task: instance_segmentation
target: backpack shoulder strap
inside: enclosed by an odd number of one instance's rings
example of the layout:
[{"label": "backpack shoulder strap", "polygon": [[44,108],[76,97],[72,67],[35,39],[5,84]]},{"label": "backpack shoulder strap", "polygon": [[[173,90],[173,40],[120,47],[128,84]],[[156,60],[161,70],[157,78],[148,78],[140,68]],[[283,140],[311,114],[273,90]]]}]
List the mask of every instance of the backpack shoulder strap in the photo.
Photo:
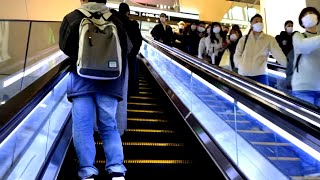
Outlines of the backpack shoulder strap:
[{"label": "backpack shoulder strap", "polygon": [[88,18],[92,16],[92,14],[88,11],[82,8],[78,8],[77,10],[79,11],[87,17],[88,17]]},{"label": "backpack shoulder strap", "polygon": [[[299,54],[296,61],[295,68],[298,73],[299,71],[299,65],[301,58],[302,54]],[[304,33],[302,33],[305,39],[306,37],[307,39],[307,35]]]},{"label": "backpack shoulder strap", "polygon": [[105,12],[102,17],[104,17],[102,18],[106,21],[108,21],[108,20],[113,14],[110,12]]}]

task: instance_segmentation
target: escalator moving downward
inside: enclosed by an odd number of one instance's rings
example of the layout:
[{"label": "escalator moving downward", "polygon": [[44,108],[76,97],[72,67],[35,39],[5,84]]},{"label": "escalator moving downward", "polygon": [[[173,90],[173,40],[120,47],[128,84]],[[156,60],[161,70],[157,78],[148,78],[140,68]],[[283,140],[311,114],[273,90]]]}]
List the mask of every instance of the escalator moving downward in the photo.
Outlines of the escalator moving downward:
[{"label": "escalator moving downward", "polygon": [[[145,179],[224,179],[220,172],[206,153],[205,151],[184,122],[174,109],[160,92],[155,83],[146,73],[139,74],[139,91],[137,95],[130,96],[128,100],[128,128],[122,137],[125,158],[124,163],[127,169],[126,180]],[[67,154],[66,158],[59,175],[58,179],[77,179],[77,159],[74,152],[73,145],[71,145]],[[96,166],[100,172],[98,179],[108,179],[105,170],[104,172],[105,159],[101,140],[95,135],[97,152],[96,159]]]}]

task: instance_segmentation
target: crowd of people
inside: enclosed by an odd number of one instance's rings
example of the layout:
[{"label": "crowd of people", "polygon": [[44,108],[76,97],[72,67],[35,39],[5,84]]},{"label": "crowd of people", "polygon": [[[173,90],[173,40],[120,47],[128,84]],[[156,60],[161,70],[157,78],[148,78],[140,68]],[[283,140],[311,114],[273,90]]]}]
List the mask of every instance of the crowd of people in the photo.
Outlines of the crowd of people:
[{"label": "crowd of people", "polygon": [[225,53],[229,53],[229,69],[241,75],[263,84],[269,85],[267,66],[269,57],[273,57],[278,63],[287,68],[287,77],[285,81],[279,83],[278,88],[315,105],[320,106],[320,81],[316,78],[319,72],[320,66],[320,35],[317,28],[320,18],[319,11],[313,7],[306,7],[300,12],[299,21],[300,26],[304,28],[305,32],[301,33],[293,30],[295,25],[291,19],[284,23],[284,31],[275,37],[268,35],[263,32],[264,26],[263,17],[259,14],[254,15],[250,21],[250,31],[245,36],[238,25],[232,25],[230,31],[227,26],[223,26],[218,22],[208,23],[201,21],[192,22],[187,25],[183,22],[178,23],[179,30],[174,33],[167,23],[165,14],[161,14],[160,19],[160,23],[150,32],[155,40],[162,42],[167,45],[175,47],[206,62],[219,66],[222,58]]},{"label": "crowd of people", "polygon": [[[74,146],[79,162],[78,174],[81,179],[93,179],[99,172],[95,165],[95,144],[93,136],[96,123],[103,145],[106,161],[105,168],[112,180],[124,180],[126,169],[123,163],[124,159],[123,149],[117,122],[126,121],[126,105],[129,87],[131,93],[136,93],[137,57],[142,41],[142,36],[137,22],[129,18],[130,9],[126,3],[121,3],[118,11],[108,9],[105,5],[107,0],[80,0],[81,7],[65,16],[61,25],[59,44],[61,50],[70,57],[69,61],[73,65],[69,80],[67,93],[69,101],[72,102],[72,129]],[[293,31],[293,22],[288,20],[285,24],[285,31],[275,38],[263,32],[263,19],[261,15],[257,14],[251,18],[251,29],[247,35],[243,35],[239,26],[235,25],[230,28],[222,26],[219,22],[207,23],[200,21],[194,22],[187,25],[183,22],[178,23],[179,30],[174,33],[171,26],[167,24],[167,16],[163,12],[160,16],[160,23],[155,26],[151,32],[154,39],[167,45],[176,47],[189,54],[208,62],[219,66],[224,53],[230,53],[230,60],[231,70],[261,83],[268,84],[267,67],[268,58],[270,54],[282,65],[292,64],[292,79],[291,84],[294,95],[320,107],[320,83],[318,78],[320,73],[320,34],[317,29],[320,18],[319,11],[312,7],[307,7],[300,12],[299,23],[306,31],[302,33]],[[121,61],[110,60],[109,67],[118,67],[117,62],[120,62],[121,74],[117,78],[110,80],[98,80],[82,77],[77,68],[81,59],[79,57],[84,48],[93,49],[102,54],[120,50],[117,56]],[[82,36],[80,29],[84,20],[93,18],[102,22],[107,21],[111,26],[105,26],[97,27],[91,20],[91,29],[87,28],[87,33]],[[109,38],[109,34],[114,34],[114,41],[101,43],[99,38]],[[116,43],[120,44],[113,44],[116,49],[107,49],[101,48],[107,43]],[[111,31],[112,27],[116,27],[116,31]],[[294,59],[290,58],[290,54],[294,54]],[[90,68],[90,72],[96,70]],[[87,39],[81,41],[83,37]],[[90,54],[96,58],[95,54]]]}]

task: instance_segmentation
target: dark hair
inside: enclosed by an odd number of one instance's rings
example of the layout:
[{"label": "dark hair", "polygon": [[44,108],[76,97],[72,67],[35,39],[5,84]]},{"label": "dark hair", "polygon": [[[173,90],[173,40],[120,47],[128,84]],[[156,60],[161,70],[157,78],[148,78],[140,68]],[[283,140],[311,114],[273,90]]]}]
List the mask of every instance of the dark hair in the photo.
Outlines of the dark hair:
[{"label": "dark hair", "polygon": [[250,22],[251,24],[255,17],[256,18],[258,17],[261,18],[263,17],[259,14],[255,14],[251,19]]},{"label": "dark hair", "polygon": [[167,15],[164,13],[161,13],[160,16],[161,17],[165,16],[163,17],[167,18]]},{"label": "dark hair", "polygon": [[211,32],[211,25],[209,25],[204,29],[206,29],[205,32],[205,37],[208,37],[209,35],[207,32],[207,31],[209,27]]},{"label": "dark hair", "polygon": [[106,4],[107,2],[107,0],[88,0],[88,2],[91,2],[102,3]]},{"label": "dark hair", "polygon": [[119,8],[119,12],[120,14],[124,14],[128,12],[130,12],[130,8],[129,8],[128,4],[124,3],[120,3]]},{"label": "dark hair", "polygon": [[241,31],[239,27],[239,29],[237,28],[233,28],[230,30],[230,34],[231,36],[232,32],[238,32],[239,36],[238,39],[239,39],[243,36]]},{"label": "dark hair", "polygon": [[198,23],[197,21],[197,25],[203,24],[207,24],[203,21],[199,21]]},{"label": "dark hair", "polygon": [[316,8],[312,7],[308,7],[304,8],[301,12],[299,16],[299,23],[301,27],[306,28],[303,26],[302,19],[305,15],[307,12],[312,12],[317,15],[318,19],[318,21],[317,25],[319,24],[320,18],[320,14],[318,10]]},{"label": "dark hair", "polygon": [[235,25],[237,24],[231,26],[233,27],[230,29],[236,30],[240,30],[240,29],[239,25]]},{"label": "dark hair", "polygon": [[223,42],[226,38],[226,34],[223,32],[221,24],[218,22],[213,22],[211,25],[211,36],[210,34],[211,43],[215,43],[213,42],[217,41],[215,42],[219,43],[219,40],[216,36],[214,32],[213,34],[213,30],[214,26],[219,26],[220,28],[220,33],[219,33],[223,40]]},{"label": "dark hair", "polygon": [[294,24],[293,21],[289,20],[287,21],[286,21],[284,25],[285,27],[289,24]]}]

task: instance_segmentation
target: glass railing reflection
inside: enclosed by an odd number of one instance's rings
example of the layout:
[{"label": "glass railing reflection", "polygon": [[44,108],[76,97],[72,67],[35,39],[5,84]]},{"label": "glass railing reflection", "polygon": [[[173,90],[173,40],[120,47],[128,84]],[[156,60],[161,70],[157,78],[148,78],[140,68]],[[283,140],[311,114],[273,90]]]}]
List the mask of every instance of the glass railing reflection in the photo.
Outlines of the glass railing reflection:
[{"label": "glass railing reflection", "polygon": [[150,45],[144,42],[141,51],[143,55],[167,84],[177,95],[207,130],[214,139],[218,142],[220,146],[247,176],[250,179],[288,179],[311,178],[317,175],[320,171],[319,167],[320,153],[305,143],[308,139],[302,140],[288,133],[265,118],[239,102],[221,89],[222,85],[219,82],[209,83],[189,70],[179,64]]},{"label": "glass railing reflection", "polygon": [[0,96],[0,105],[4,103],[31,84],[47,72],[67,58],[59,49],[58,45],[60,22],[40,22],[18,21],[0,21]]},{"label": "glass railing reflection", "polygon": [[0,160],[1,164],[0,169],[0,177],[4,179],[35,179],[37,174],[47,157],[47,154],[62,127],[63,124],[68,120],[71,109],[71,105],[68,101],[66,95],[68,76],[67,74],[55,87],[34,109],[14,130],[0,145]]}]

